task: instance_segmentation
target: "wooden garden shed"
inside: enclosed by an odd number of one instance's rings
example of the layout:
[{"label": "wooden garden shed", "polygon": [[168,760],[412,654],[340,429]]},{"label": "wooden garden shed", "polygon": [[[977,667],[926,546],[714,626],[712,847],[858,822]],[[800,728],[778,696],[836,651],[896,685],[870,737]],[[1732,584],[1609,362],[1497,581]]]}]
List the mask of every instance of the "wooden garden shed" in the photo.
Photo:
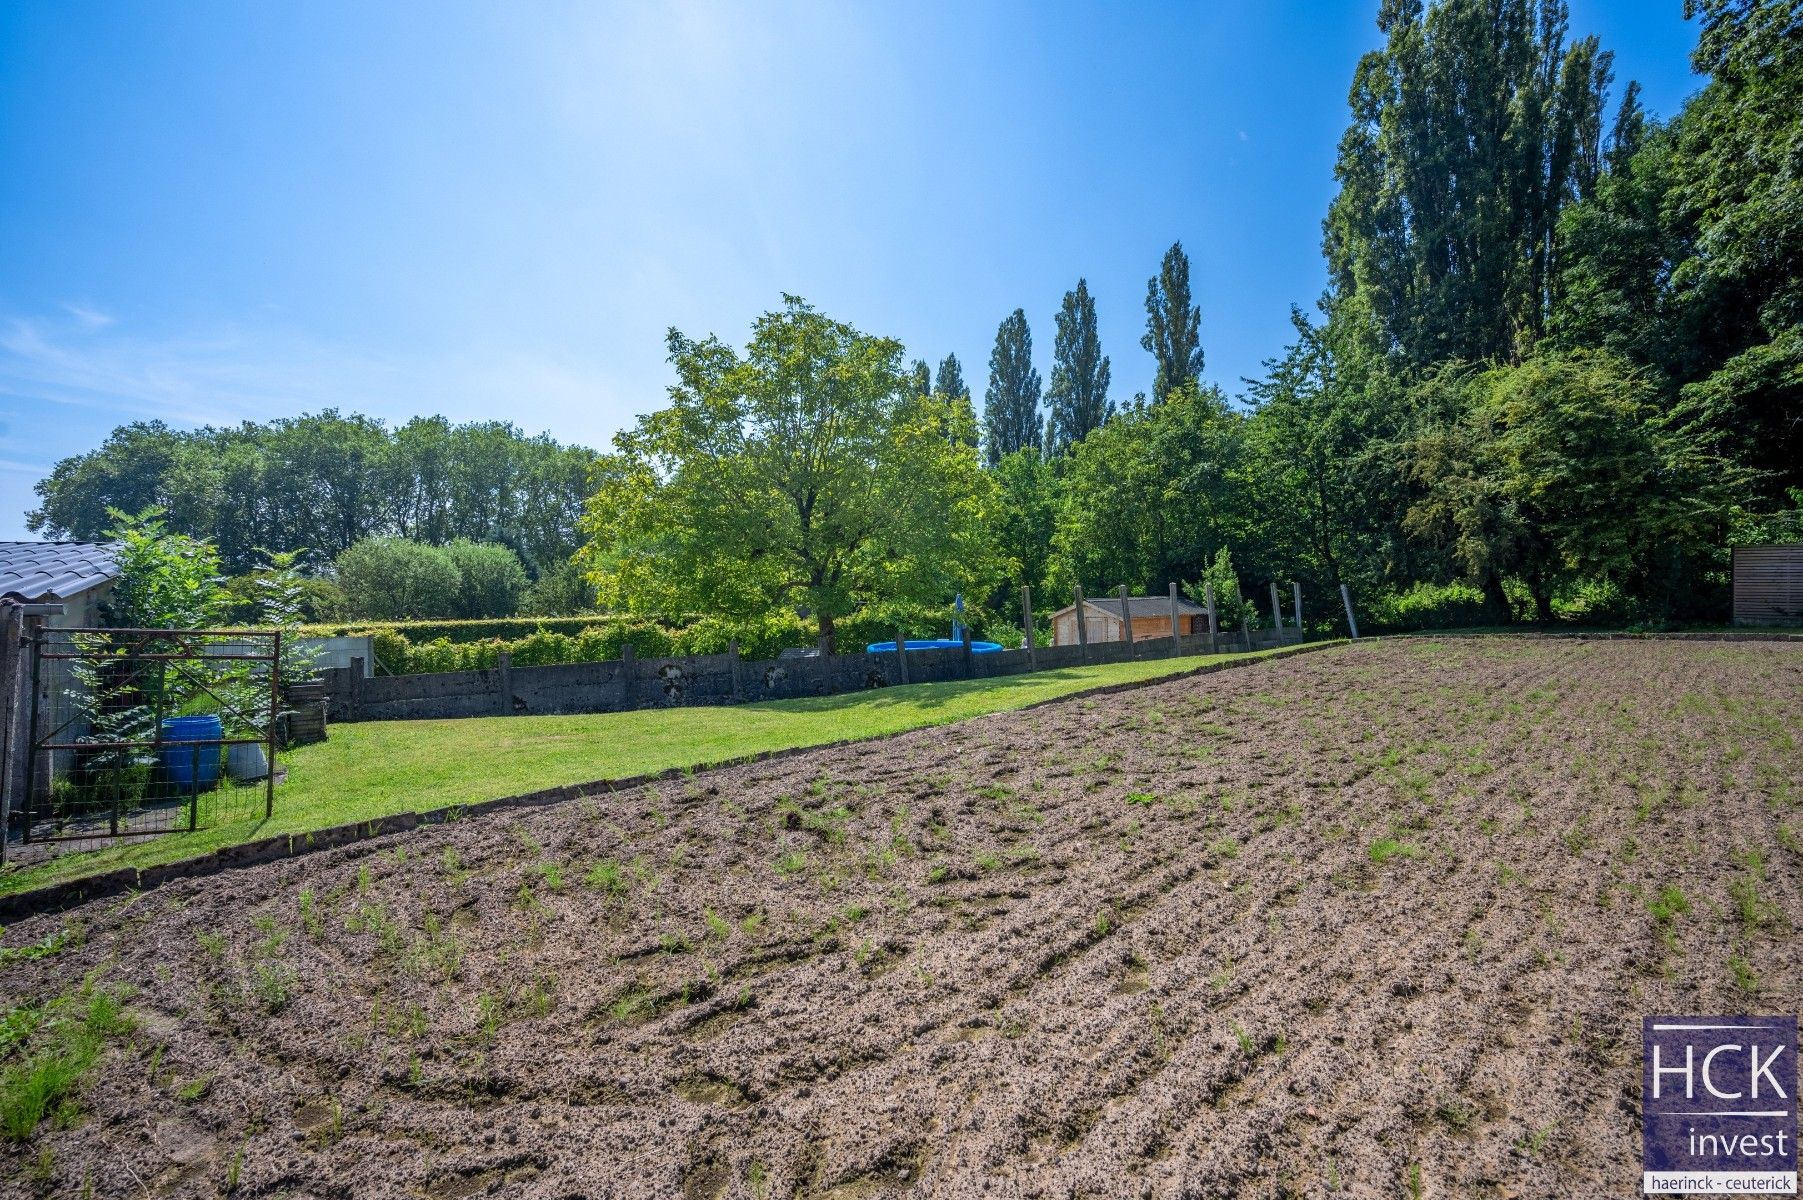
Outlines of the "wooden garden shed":
[{"label": "wooden garden shed", "polygon": [[[1134,641],[1171,636],[1171,603],[1168,596],[1128,597],[1128,619],[1131,624],[1131,637]],[[1123,641],[1122,602],[1117,598],[1085,598],[1085,630],[1089,643]],[[1180,597],[1177,603],[1179,632],[1183,636],[1204,635],[1208,632],[1206,609]],[[1052,645],[1057,646],[1077,645],[1078,639],[1075,604],[1052,613]]]},{"label": "wooden garden shed", "polygon": [[1732,623],[1736,625],[1803,626],[1803,543],[1739,546],[1732,548]]}]

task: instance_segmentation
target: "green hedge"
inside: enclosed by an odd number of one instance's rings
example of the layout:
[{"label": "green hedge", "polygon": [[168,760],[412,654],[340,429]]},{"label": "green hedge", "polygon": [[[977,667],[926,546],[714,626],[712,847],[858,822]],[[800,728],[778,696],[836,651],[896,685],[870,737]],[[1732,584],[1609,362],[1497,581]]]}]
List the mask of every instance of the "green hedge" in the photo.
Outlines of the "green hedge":
[{"label": "green hedge", "polygon": [[[814,646],[818,638],[817,622],[787,614],[760,618],[736,619],[704,616],[679,627],[644,619],[609,616],[532,621],[417,622],[313,627],[307,631],[319,636],[371,635],[379,670],[393,674],[431,673],[493,668],[502,649],[509,652],[513,666],[535,666],[618,659],[628,643],[639,658],[725,653],[735,638],[745,659],[774,659],[786,648]],[[947,635],[949,615],[923,610],[898,617],[889,613],[857,614],[836,623],[836,643],[842,651],[858,650],[868,643],[892,639],[898,623],[910,637]],[[523,636],[453,637],[444,630],[454,626],[459,634],[475,627],[524,627]],[[1020,635],[1002,623],[994,640],[1018,645]]]},{"label": "green hedge", "polygon": [[342,622],[301,626],[304,635],[323,637],[370,634],[382,631],[391,631],[404,635],[409,641],[421,643],[444,639],[455,643],[524,638],[542,629],[574,635],[589,627],[619,618],[591,614],[583,616],[559,617],[525,617],[463,620],[450,619],[391,622]]}]

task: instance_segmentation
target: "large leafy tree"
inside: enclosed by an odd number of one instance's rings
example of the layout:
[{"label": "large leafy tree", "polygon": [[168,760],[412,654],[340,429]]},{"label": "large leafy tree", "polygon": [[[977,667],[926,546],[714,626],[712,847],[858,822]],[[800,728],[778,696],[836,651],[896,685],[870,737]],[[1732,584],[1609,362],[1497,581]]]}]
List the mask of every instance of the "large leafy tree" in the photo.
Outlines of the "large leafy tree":
[{"label": "large leafy tree", "polygon": [[1424,401],[1439,416],[1420,430],[1410,447],[1409,472],[1425,491],[1405,517],[1410,531],[1444,542],[1468,575],[1490,587],[1506,576],[1526,582],[1541,620],[1550,620],[1557,586],[1572,579],[1603,579],[1670,604],[1685,560],[1720,540],[1734,496],[1746,484],[1745,473],[1667,428],[1659,419],[1657,388],[1628,363],[1604,351],[1580,351],[1479,371],[1451,365],[1423,385]]},{"label": "large leafy tree", "polygon": [[1359,370],[1356,354],[1332,341],[1335,329],[1311,325],[1300,311],[1291,312],[1298,339],[1283,356],[1266,362],[1266,375],[1250,385],[1255,408],[1247,423],[1246,444],[1253,475],[1266,487],[1269,508],[1289,515],[1273,528],[1292,539],[1290,575],[1314,579],[1332,590],[1345,581],[1361,588],[1377,582],[1403,554],[1394,530],[1397,501],[1383,448],[1404,415],[1386,391],[1390,381],[1380,373]]},{"label": "large leafy tree", "polygon": [[989,364],[989,382],[986,390],[984,416],[986,459],[992,466],[1007,455],[1029,446],[1038,446],[1040,439],[1040,421],[1041,377],[1032,363],[1032,339],[1024,310],[1016,309],[998,328]]},{"label": "large leafy tree", "polygon": [[1037,595],[1047,580],[1060,491],[1059,480],[1052,464],[1034,447],[1027,447],[1003,458],[991,472],[999,490],[990,517],[991,536],[996,547],[1006,558],[1008,570],[996,608],[1019,615],[1018,585],[1031,586]]},{"label": "large leafy tree", "polygon": [[1149,280],[1146,301],[1147,329],[1140,343],[1157,361],[1152,394],[1154,400],[1161,401],[1179,387],[1198,381],[1205,363],[1200,333],[1200,308],[1192,302],[1189,258],[1178,241],[1164,255],[1158,274]]},{"label": "large leafy tree", "polygon": [[1686,11],[1702,25],[1693,64],[1712,78],[1675,122],[1674,154],[1677,172],[1669,203],[1679,230],[1694,234],[1696,253],[1678,264],[1672,280],[1688,317],[1686,332],[1714,353],[1709,374],[1684,387],[1680,417],[1687,432],[1720,445],[1762,472],[1765,495],[1774,501],[1803,483],[1803,8],[1793,0],[1687,0]]},{"label": "large leafy tree", "polygon": [[1050,411],[1045,442],[1047,455],[1061,455],[1103,423],[1113,410],[1107,394],[1110,382],[1110,360],[1101,353],[1094,303],[1085,280],[1080,279],[1075,289],[1066,293],[1056,320],[1054,359],[1047,397]]},{"label": "large leafy tree", "polygon": [[983,529],[994,486],[968,447],[946,437],[943,407],[918,391],[902,366],[902,346],[830,319],[794,296],[759,319],[743,353],[714,337],[698,341],[671,330],[668,357],[677,374],[669,405],[615,438],[616,452],[601,460],[585,523],[590,539],[583,553],[604,604],[634,612],[664,614],[711,612],[744,617],[805,608],[830,642],[837,621],[864,606],[943,603],[955,593],[987,594],[1000,568]]},{"label": "large leafy tree", "polygon": [[1237,544],[1243,531],[1248,490],[1241,471],[1243,422],[1217,389],[1189,384],[1169,394],[1163,402],[1129,404],[1077,446],[1066,461],[1054,545],[1053,577],[1061,583],[1108,589],[1125,584],[1135,591],[1198,578],[1204,564],[1221,545]]}]

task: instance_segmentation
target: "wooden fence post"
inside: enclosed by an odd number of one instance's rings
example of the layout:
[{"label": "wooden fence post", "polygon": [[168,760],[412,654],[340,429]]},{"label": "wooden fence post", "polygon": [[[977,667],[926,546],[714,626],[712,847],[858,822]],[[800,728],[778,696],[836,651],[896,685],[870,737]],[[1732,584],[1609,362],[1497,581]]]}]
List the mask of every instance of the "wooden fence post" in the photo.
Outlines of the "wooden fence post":
[{"label": "wooden fence post", "polygon": [[1172,646],[1171,651],[1172,657],[1181,656],[1181,637],[1179,621],[1179,606],[1178,585],[1172,581],[1169,585],[1169,600]]},{"label": "wooden fence post", "polygon": [[1305,640],[1302,612],[1302,592],[1299,581],[1292,581],[1293,599],[1293,612],[1298,644]]},{"label": "wooden fence post", "polygon": [[895,632],[895,644],[898,657],[898,664],[901,684],[909,684],[909,675],[905,639],[902,629],[898,626]]},{"label": "wooden fence post", "polygon": [[731,698],[734,703],[740,703],[743,698],[741,678],[741,659],[739,641],[735,638],[729,642],[728,652],[731,690]]},{"label": "wooden fence post", "polygon": [[1035,642],[1031,592],[1030,586],[1022,586],[1022,614],[1024,639],[1023,644],[1027,654],[1030,671],[1036,669]]},{"label": "wooden fence post", "polygon": [[1126,646],[1129,658],[1135,657],[1135,645],[1130,610],[1129,594],[1127,586],[1123,584],[1119,589],[1118,593],[1121,610],[1122,634],[1126,642]]},{"label": "wooden fence post", "polygon": [[1281,646],[1284,641],[1284,625],[1281,614],[1280,595],[1277,583],[1273,580],[1270,584],[1270,595],[1273,620],[1273,626],[1277,644]]},{"label": "wooden fence post", "polygon": [[498,701],[498,715],[512,715],[514,711],[512,700],[512,672],[510,650],[500,649],[497,655],[497,671],[500,694]]},{"label": "wooden fence post", "polygon": [[1216,602],[1214,590],[1211,582],[1205,582],[1205,602],[1207,614],[1209,654],[1214,655],[1219,653]]},{"label": "wooden fence post", "polygon": [[637,690],[636,651],[631,642],[624,642],[621,647],[620,673],[623,711],[630,711],[637,708]]},{"label": "wooden fence post", "polygon": [[1077,585],[1074,589],[1074,609],[1081,663],[1087,664],[1089,660],[1084,596],[1081,586]]},{"label": "wooden fence post", "polygon": [[1352,639],[1357,641],[1359,636],[1348,586],[1343,582],[1339,585]]}]

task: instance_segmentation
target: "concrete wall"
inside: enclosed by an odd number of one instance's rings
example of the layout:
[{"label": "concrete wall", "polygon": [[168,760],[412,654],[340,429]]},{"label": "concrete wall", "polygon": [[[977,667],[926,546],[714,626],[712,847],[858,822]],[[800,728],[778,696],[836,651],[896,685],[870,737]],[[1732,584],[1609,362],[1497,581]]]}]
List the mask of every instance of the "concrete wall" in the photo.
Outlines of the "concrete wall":
[{"label": "concrete wall", "polygon": [[320,670],[349,667],[353,659],[362,659],[366,674],[374,674],[373,636],[367,635],[359,636],[307,637],[298,639],[302,645],[313,649],[317,656],[316,667]]},{"label": "concrete wall", "polygon": [[[324,671],[331,722],[622,711],[644,708],[735,703],[831,695],[902,684],[1004,676],[1031,671],[1172,655],[1169,636],[1130,643],[1101,641],[1088,647],[1066,646],[967,654],[960,648],[907,651],[905,668],[896,653],[856,653],[750,662],[731,654],[674,658],[650,658],[535,667],[501,666],[488,670],[364,678],[347,668]],[[1206,635],[1180,639],[1184,655],[1208,652]],[[1254,637],[1254,647],[1278,644],[1268,632]],[[1237,636],[1222,641],[1223,652],[1244,648]]]}]

